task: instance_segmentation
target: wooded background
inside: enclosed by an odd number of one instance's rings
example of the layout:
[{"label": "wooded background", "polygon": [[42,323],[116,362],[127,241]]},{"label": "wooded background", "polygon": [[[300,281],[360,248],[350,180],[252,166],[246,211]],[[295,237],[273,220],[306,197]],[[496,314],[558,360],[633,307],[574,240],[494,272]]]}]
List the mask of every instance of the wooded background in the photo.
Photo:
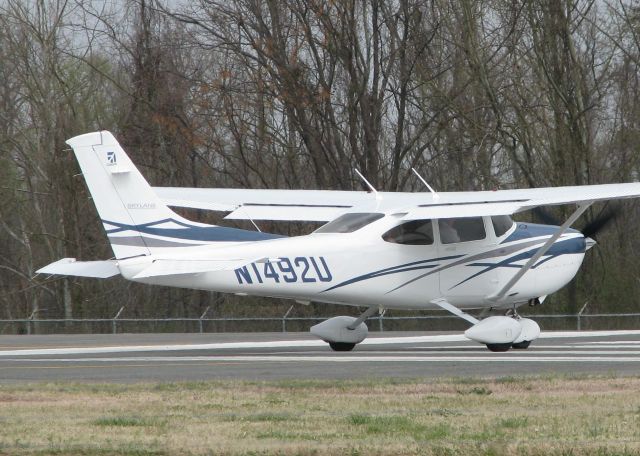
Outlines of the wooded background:
[{"label": "wooded background", "polygon": [[[196,316],[215,302],[211,315],[281,315],[290,303],[139,285],[119,279],[99,280],[34,276],[36,269],[62,257],[104,259],[113,256],[77,165],[64,140],[97,129],[110,129],[153,185],[174,186],[361,190],[363,185],[352,170],[358,168],[381,191],[425,191],[410,171],[413,166],[439,191],[593,184],[635,181],[640,169],[640,5],[637,1],[389,0],[226,0],[164,1],[0,0],[0,318],[25,318],[38,306],[40,317],[110,317],[124,304],[126,316]],[[544,312],[575,312],[588,300],[590,311],[640,311],[640,233],[637,203],[624,202],[621,215],[598,236],[599,245],[588,253],[582,270],[572,284],[544,302]],[[262,229],[297,235],[313,228],[306,224],[262,224]],[[329,314],[324,306],[318,305],[296,309],[298,315]],[[185,215],[204,221],[217,221],[221,215],[194,211]],[[577,229],[607,208],[599,203],[577,225]],[[554,208],[556,217],[566,217],[572,208]]]}]

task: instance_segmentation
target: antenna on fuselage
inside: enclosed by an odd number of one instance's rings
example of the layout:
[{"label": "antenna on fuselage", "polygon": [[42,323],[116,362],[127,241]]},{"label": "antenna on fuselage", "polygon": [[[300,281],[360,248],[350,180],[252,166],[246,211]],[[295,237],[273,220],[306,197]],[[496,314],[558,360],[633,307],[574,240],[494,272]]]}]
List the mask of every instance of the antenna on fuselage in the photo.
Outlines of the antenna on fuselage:
[{"label": "antenna on fuselage", "polygon": [[419,179],[428,189],[431,192],[434,199],[439,199],[439,195],[437,193],[427,182],[413,167],[411,168],[413,172]]},{"label": "antenna on fuselage", "polygon": [[374,194],[376,199],[377,200],[382,199],[377,191],[367,179],[360,173],[358,169],[354,168],[354,169],[357,174],[365,183]]}]

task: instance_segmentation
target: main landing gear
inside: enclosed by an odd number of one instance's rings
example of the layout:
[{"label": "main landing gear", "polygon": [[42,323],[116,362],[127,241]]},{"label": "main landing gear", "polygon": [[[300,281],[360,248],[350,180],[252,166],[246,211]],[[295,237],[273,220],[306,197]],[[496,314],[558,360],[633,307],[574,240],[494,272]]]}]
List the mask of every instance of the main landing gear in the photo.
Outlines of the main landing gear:
[{"label": "main landing gear", "polygon": [[[538,338],[540,334],[540,328],[536,322],[527,318],[523,318],[513,309],[503,316],[491,316],[480,320],[462,311],[444,300],[431,301],[444,309],[470,322],[472,326],[463,334],[469,339],[485,345],[491,352],[505,352],[511,349],[525,349],[529,347],[532,341]],[[339,316],[331,318],[316,325],[311,328],[311,333],[329,344],[332,350],[340,352],[345,352],[353,350],[355,346],[363,341],[368,336],[368,329],[364,321],[378,311],[378,307],[370,307],[359,317]]]},{"label": "main landing gear", "polygon": [[368,334],[368,329],[364,321],[378,311],[378,307],[370,307],[358,318],[346,316],[340,316],[331,318],[312,327],[309,332],[328,343],[332,350],[342,352],[351,351],[356,345],[364,340]]},{"label": "main landing gear", "polygon": [[351,351],[355,347],[356,343],[334,342],[329,342],[329,344],[330,348],[334,351],[344,352]]}]

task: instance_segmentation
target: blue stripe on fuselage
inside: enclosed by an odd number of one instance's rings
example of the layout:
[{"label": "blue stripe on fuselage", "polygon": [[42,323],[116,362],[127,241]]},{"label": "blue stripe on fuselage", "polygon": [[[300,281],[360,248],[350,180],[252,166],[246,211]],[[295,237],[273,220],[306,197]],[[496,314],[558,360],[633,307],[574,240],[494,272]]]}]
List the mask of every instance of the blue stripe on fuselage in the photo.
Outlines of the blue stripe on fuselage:
[{"label": "blue stripe on fuselage", "polygon": [[323,292],[329,291],[355,283],[387,275],[410,271],[413,271],[427,269],[432,269],[440,265],[438,264],[427,264],[434,262],[459,258],[463,255],[457,255],[455,256],[450,256],[416,261],[395,266],[383,269],[355,277],[351,279],[344,281],[325,290]]},{"label": "blue stripe on fuselage", "polygon": [[[586,250],[586,239],[583,237],[572,237],[574,238],[556,241],[545,254],[536,264],[532,266],[532,270],[536,268],[548,261],[564,254],[573,254],[584,253]],[[514,263],[527,260],[533,257],[540,247],[536,247],[503,260],[496,263],[492,263],[480,262],[468,264],[468,266],[485,267],[485,269],[474,274],[450,288],[452,289],[489,271],[502,267],[515,268],[521,268],[524,266]]]},{"label": "blue stripe on fuselage", "polygon": [[[174,219],[166,219],[138,225],[131,225],[123,223],[103,220],[103,223],[117,227],[106,231],[108,235],[129,230],[140,233],[176,239],[206,242],[232,242],[255,241],[282,238],[287,236],[280,235],[220,226],[203,226],[193,225]],[[184,228],[165,228],[157,226],[166,223],[174,223]]]},{"label": "blue stripe on fuselage", "polygon": [[[540,245],[495,263],[483,262],[464,263],[463,255],[426,259],[383,269],[354,277],[324,290],[324,292],[330,291],[359,282],[387,275],[427,269],[432,271],[415,278],[391,290],[394,291],[407,285],[427,275],[442,271],[455,266],[467,266],[484,267],[484,269],[470,276],[452,287],[452,289],[474,278],[501,267],[522,268],[523,266],[515,263],[531,258],[540,249]],[[582,253],[586,252],[586,241],[584,237],[574,237],[556,241],[546,253],[533,267],[536,268],[548,261],[561,255]],[[500,244],[504,246],[511,237],[510,243],[516,245],[523,240],[543,236],[549,236],[557,232],[558,227],[535,225],[516,229],[521,231],[519,238],[513,234]],[[461,259],[448,265],[442,265],[434,262],[448,261],[454,259]],[[524,242],[522,248],[530,246],[533,242]],[[480,253],[476,252],[469,259],[477,258]],[[503,255],[496,254],[494,258],[498,258]],[[540,244],[544,243],[545,239],[540,239]],[[570,231],[576,233],[576,229]],[[497,253],[501,249],[495,249]],[[534,241],[534,245],[538,243]]]}]

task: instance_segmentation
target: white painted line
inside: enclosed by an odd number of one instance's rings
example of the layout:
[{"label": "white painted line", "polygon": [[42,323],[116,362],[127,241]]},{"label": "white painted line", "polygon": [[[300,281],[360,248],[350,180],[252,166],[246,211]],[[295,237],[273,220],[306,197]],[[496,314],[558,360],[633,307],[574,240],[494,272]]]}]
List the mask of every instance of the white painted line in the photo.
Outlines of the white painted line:
[{"label": "white painted line", "polygon": [[459,341],[471,342],[462,334],[455,334],[451,335],[420,336],[400,337],[372,337],[364,340],[360,345],[370,345],[393,344],[409,344],[431,342],[431,343],[444,342],[461,342]]},{"label": "white painted line", "polygon": [[[580,350],[561,349],[557,350],[547,350],[545,346],[538,348],[531,348],[524,350],[515,350],[509,353],[517,353],[522,356],[551,355],[604,355],[608,356],[623,355],[627,356],[636,355],[640,355],[640,351],[630,350],[621,351],[619,350],[593,350],[593,346],[588,349]],[[371,356],[394,354],[396,355],[407,354],[407,356],[412,356],[410,351],[377,351]],[[469,355],[469,351],[455,350],[446,350],[441,356],[450,355],[464,354]],[[478,346],[478,353],[486,353],[489,351],[483,346]],[[429,355],[434,354],[433,351],[429,350]]]},{"label": "white painted line", "polygon": [[[453,334],[451,335],[421,336],[403,337],[371,337],[365,340],[360,344],[364,345],[395,344],[432,342],[457,342],[461,341],[470,342],[463,334]],[[601,337],[624,336],[640,336],[640,330],[617,330],[615,331],[562,331],[544,332],[540,335],[539,339],[568,338],[580,338]]]},{"label": "white painted line", "polygon": [[[214,343],[206,344],[147,345],[91,347],[77,347],[30,349],[0,350],[0,357],[15,356],[82,354],[117,353],[155,351],[181,351],[204,350],[237,349],[276,348],[309,347],[326,347],[327,343],[320,340],[295,340],[289,341],[249,342]],[[431,342],[432,343],[454,341],[470,341],[462,335],[439,335],[436,336],[402,337],[390,338],[373,338],[363,341],[361,345],[406,344]]]},{"label": "white painted line", "polygon": [[578,348],[593,349],[607,349],[618,348],[623,350],[634,349],[640,349],[640,343],[632,344],[634,345],[628,344],[622,344],[615,342],[609,345],[593,344],[574,345],[572,347]]},{"label": "white painted line", "polygon": [[[327,343],[320,340],[290,340],[288,341],[248,342],[234,342],[198,344],[150,345],[113,346],[97,347],[77,347],[55,348],[0,350],[0,357],[13,356],[72,354],[122,353],[127,352],[201,350],[236,349],[311,347],[326,347]],[[462,341],[470,342],[462,335],[437,335],[435,336],[400,337],[383,337],[366,339],[361,345],[402,344],[423,343],[428,342],[435,343],[439,342]]]},{"label": "white painted line", "polygon": [[[49,355],[89,354],[112,353],[150,352],[159,351],[182,351],[205,350],[276,348],[307,347],[326,347],[326,343],[319,340],[290,340],[288,341],[248,342],[214,343],[204,344],[147,345],[92,347],[79,347],[0,350],[0,357]],[[417,336],[409,337],[374,337],[364,340],[361,345],[413,344],[426,343],[457,342],[461,341],[470,342],[461,334],[455,335]],[[544,333],[539,337],[544,338],[562,338],[607,337],[629,335],[640,335],[640,330],[632,331],[614,331],[556,332]]]},{"label": "white painted line", "polygon": [[[609,349],[613,348],[632,349],[640,349],[640,341],[635,345],[607,345],[605,346],[591,345],[587,343],[579,344],[558,344],[548,345],[534,341],[531,345],[529,349],[524,351],[523,353],[529,352],[533,350],[539,351],[537,350],[557,349],[561,350],[580,349],[594,350],[595,349]],[[403,352],[409,352],[413,350],[424,350],[428,351],[449,350],[486,350],[486,346],[482,344],[476,343],[469,341],[470,345],[417,345],[406,348]],[[376,353],[380,353],[378,350]]]},{"label": "white painted line", "polygon": [[318,347],[328,345],[324,342],[319,340],[300,340],[298,341],[245,342],[228,343],[192,344],[162,345],[146,345],[91,347],[82,347],[30,349],[4,350],[0,350],[0,357],[13,356],[42,355],[71,354],[123,353],[128,352],[163,351],[180,351],[203,350],[230,349],[239,349],[291,347]]},{"label": "white painted line", "polygon": [[541,333],[540,338],[544,339],[553,338],[571,338],[594,337],[609,337],[613,336],[636,335],[640,335],[640,330],[618,330],[614,331],[580,331],[546,332]]},{"label": "white painted line", "polygon": [[344,356],[337,355],[333,356],[217,356],[140,357],[130,358],[125,357],[105,358],[84,358],[78,359],[74,358],[36,359],[9,359],[9,361],[24,363],[97,363],[132,362],[136,363],[145,362],[169,363],[182,362],[271,362],[276,363],[287,362],[316,362],[339,363],[367,362],[382,363],[392,362],[399,363],[412,362],[446,362],[450,363],[467,362],[496,362],[500,363],[511,362],[558,362],[589,363],[640,363],[640,357],[610,357],[596,356],[582,357],[560,356],[556,357],[548,356],[510,356],[506,354],[495,354],[497,355],[475,357],[467,356]]},{"label": "white painted line", "polygon": [[592,346],[595,345],[609,345],[616,344],[622,346],[636,345],[640,345],[640,341],[636,340],[632,341],[604,341],[588,342],[584,342],[583,344]]}]

